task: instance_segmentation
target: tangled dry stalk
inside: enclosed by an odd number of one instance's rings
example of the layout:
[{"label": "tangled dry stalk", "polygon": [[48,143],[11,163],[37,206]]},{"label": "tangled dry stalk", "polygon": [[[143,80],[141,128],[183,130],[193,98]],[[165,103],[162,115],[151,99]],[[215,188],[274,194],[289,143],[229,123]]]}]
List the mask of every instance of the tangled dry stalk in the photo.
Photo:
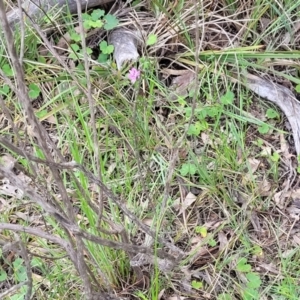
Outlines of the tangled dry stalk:
[{"label": "tangled dry stalk", "polygon": [[[24,110],[28,124],[35,133],[37,144],[46,156],[44,161],[24,151],[21,147],[16,147],[8,140],[1,138],[0,143],[5,147],[29,160],[31,164],[32,171],[31,178],[34,186],[27,185],[13,173],[14,164],[9,167],[3,163],[0,167],[1,175],[6,178],[17,188],[24,192],[24,196],[39,205],[45,213],[52,216],[63,230],[69,239],[65,240],[40,229],[10,224],[0,223],[0,230],[10,230],[14,232],[23,232],[43,238],[59,245],[64,249],[76,268],[84,283],[86,299],[115,299],[109,286],[104,287],[99,287],[94,275],[87,264],[84,255],[88,252],[83,240],[88,240],[103,246],[124,250],[132,258],[137,254],[145,254],[153,263],[157,257],[165,261],[163,268],[168,269],[174,267],[175,260],[179,258],[181,251],[151,230],[126,208],[125,204],[113,194],[101,180],[101,174],[97,177],[80,165],[65,162],[64,158],[41,123],[34,114],[32,105],[28,95],[22,63],[17,54],[10,25],[19,21],[19,8],[6,15],[4,2],[0,0],[0,17],[9,55],[16,75],[16,86],[8,79],[9,85],[13,87]],[[72,178],[76,180],[72,173],[74,169],[79,169],[93,182],[99,186],[100,190],[118,206],[123,213],[145,233],[162,244],[167,249],[172,250],[172,255],[160,248],[155,253],[150,247],[137,246],[130,243],[126,231],[119,225],[107,220],[112,230],[99,227],[99,232],[104,232],[109,235],[120,235],[123,242],[117,242],[94,235],[82,230],[78,227],[72,204],[60,175],[63,170],[68,170]],[[40,163],[48,167],[59,190],[61,197],[60,203],[43,188],[44,183],[38,177],[38,171]],[[31,19],[38,18],[40,12],[53,4],[48,2],[40,7],[35,3],[30,1],[27,12]],[[97,206],[87,198],[90,207],[99,217],[98,224],[102,222],[102,213],[98,208],[102,206],[100,198]],[[72,12],[79,11],[85,2],[76,1],[69,3],[69,7]],[[29,280],[25,283],[30,287],[27,291],[26,299],[30,299],[32,291],[32,277],[30,273],[30,267],[27,266]],[[44,39],[57,58],[64,63],[37,26],[33,21],[34,26]],[[18,251],[24,260],[28,262],[25,253],[23,244],[19,243]],[[143,281],[141,269],[133,266],[138,281]],[[87,98],[91,100],[91,107],[94,107],[90,87],[85,93]],[[92,6],[109,2],[104,0],[89,2],[89,6]],[[7,110],[7,119],[12,120]],[[83,190],[77,180],[78,188]],[[60,7],[65,2],[60,2]],[[13,121],[10,125],[14,128]],[[97,135],[93,141],[97,141]]]}]

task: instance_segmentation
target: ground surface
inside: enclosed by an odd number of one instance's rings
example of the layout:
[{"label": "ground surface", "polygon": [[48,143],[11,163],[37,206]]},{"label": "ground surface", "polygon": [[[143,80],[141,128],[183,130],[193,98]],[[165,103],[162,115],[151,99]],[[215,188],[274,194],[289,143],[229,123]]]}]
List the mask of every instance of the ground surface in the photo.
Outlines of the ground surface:
[{"label": "ground surface", "polygon": [[[49,44],[30,26],[23,40],[25,82],[38,124],[45,129],[44,138],[49,135],[53,143],[47,142],[47,152],[20,101],[12,64],[3,45],[0,49],[1,87],[1,166],[19,180],[1,178],[0,209],[0,242],[3,247],[0,263],[0,294],[12,290],[4,299],[22,299],[32,285],[32,299],[84,299],[87,285],[78,263],[81,256],[90,272],[88,278],[93,291],[104,291],[120,299],[299,299],[300,189],[298,160],[290,123],[280,109],[247,88],[242,79],[247,72],[287,88],[297,97],[300,90],[299,69],[299,1],[266,1],[159,1],[135,1],[131,6],[112,8],[118,21],[111,17],[103,20],[99,11],[82,16],[88,24],[86,47],[82,44],[77,17],[59,17],[49,12],[53,22],[45,19],[42,28],[51,28],[46,36]],[[140,31],[144,42],[138,46],[139,60],[118,70],[106,44],[97,45],[107,38],[110,28],[103,28],[104,24]],[[77,258],[72,262],[70,252],[55,240],[42,236],[42,232],[72,243]],[[138,260],[135,255],[143,250],[133,250],[124,246],[144,246],[154,252]],[[57,165],[31,161],[30,157],[23,157],[25,152],[48,162],[53,158]],[[132,68],[139,70],[140,75],[135,84],[127,77]],[[57,217],[45,204],[40,205],[39,198],[44,203],[50,203],[67,221]],[[62,162],[77,162],[81,167],[67,167]],[[19,53],[22,39],[16,36],[16,47]],[[95,237],[100,237],[113,243],[106,246]],[[25,233],[22,226],[42,231]],[[175,264],[163,258],[165,253],[173,257]],[[119,251],[113,241],[124,244]],[[57,55],[51,53],[50,45],[55,47]],[[74,226],[86,233],[79,235]],[[4,224],[21,225],[17,229]],[[148,229],[155,233],[151,239]],[[112,7],[105,8],[106,16]]]}]

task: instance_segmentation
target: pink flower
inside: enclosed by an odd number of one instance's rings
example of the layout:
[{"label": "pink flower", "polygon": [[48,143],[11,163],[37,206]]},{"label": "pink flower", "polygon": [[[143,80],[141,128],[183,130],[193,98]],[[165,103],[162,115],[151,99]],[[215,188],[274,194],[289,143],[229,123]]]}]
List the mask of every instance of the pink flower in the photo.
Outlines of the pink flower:
[{"label": "pink flower", "polygon": [[129,71],[128,77],[131,81],[131,82],[133,85],[140,76],[140,70],[137,69],[133,67],[133,69],[132,67]]}]

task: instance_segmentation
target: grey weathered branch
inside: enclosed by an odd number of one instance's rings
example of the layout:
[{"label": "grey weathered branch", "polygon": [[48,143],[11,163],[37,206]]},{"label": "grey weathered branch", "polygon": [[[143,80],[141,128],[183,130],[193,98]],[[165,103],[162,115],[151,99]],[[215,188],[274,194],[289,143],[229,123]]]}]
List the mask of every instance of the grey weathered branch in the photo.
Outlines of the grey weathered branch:
[{"label": "grey weathered branch", "polygon": [[271,82],[265,79],[259,77],[252,74],[246,74],[244,77],[246,86],[251,90],[261,97],[266,99],[276,104],[283,112],[286,116],[289,122],[292,129],[293,136],[295,144],[295,147],[298,157],[300,154],[300,103],[296,98],[292,91],[285,87],[276,83]]},{"label": "grey weathered branch", "polygon": [[[22,7],[27,13],[34,21],[38,21],[38,19],[42,18],[45,14],[51,10],[56,9],[58,10],[61,9],[65,11],[69,10],[71,14],[77,13],[77,7],[76,0],[27,0],[23,3]],[[100,5],[106,4],[107,3],[114,2],[114,0],[80,0],[82,10]],[[20,22],[20,17],[19,8],[15,8],[10,11],[7,14],[8,21],[11,26],[14,26]]]}]

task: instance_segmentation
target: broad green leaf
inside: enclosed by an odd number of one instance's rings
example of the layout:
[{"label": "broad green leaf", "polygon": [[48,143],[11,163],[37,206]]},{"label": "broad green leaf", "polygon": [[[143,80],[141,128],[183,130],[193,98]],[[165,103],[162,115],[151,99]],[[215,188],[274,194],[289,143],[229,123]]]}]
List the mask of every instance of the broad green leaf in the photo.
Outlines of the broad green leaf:
[{"label": "broad green leaf", "polygon": [[266,113],[266,116],[270,119],[279,118],[279,113],[275,110],[271,108],[269,108]]},{"label": "broad green leaf", "polygon": [[19,271],[15,272],[16,278],[18,282],[22,282],[27,280],[27,275],[26,268],[25,266],[21,266],[18,270]]},{"label": "broad green leaf", "polygon": [[[86,52],[88,55],[92,54],[93,50],[91,48],[87,47],[86,48]],[[81,49],[80,53],[83,54],[83,52]]]},{"label": "broad green leaf", "polygon": [[36,114],[37,118],[41,119],[42,118],[47,115],[48,112],[45,108],[44,110],[38,111]]},{"label": "broad green leaf", "polygon": [[237,271],[244,272],[250,272],[251,270],[251,265],[249,264],[247,264],[247,260],[246,258],[243,258],[239,259],[239,260],[237,264]]},{"label": "broad green leaf", "polygon": [[70,52],[69,57],[70,58],[76,60],[78,59],[78,52],[80,49],[80,47],[76,44],[71,44],[70,47],[73,51]]},{"label": "broad green leaf", "polygon": [[181,167],[180,172],[182,176],[191,175],[195,175],[197,171],[197,167],[194,164],[190,163],[184,163]]},{"label": "broad green leaf", "polygon": [[199,122],[201,121],[198,121],[193,124],[192,123],[188,129],[187,134],[190,135],[198,136],[199,135],[201,131],[208,129],[208,123],[205,121]]},{"label": "broad green leaf", "polygon": [[37,85],[33,84],[30,84],[29,87],[29,92],[28,94],[31,99],[34,99],[38,97],[40,93],[40,89]]},{"label": "broad green leaf", "polygon": [[95,9],[91,14],[91,19],[94,21],[98,20],[105,15],[105,11],[100,9]]},{"label": "broad green leaf", "polygon": [[104,26],[104,29],[109,30],[114,29],[119,23],[118,19],[113,15],[109,14],[108,14],[103,18],[106,22]]},{"label": "broad green leaf", "polygon": [[87,13],[83,13],[82,16],[83,21],[88,20],[92,19],[91,18],[91,16]]},{"label": "broad green leaf", "polygon": [[252,254],[259,256],[262,256],[263,254],[263,250],[260,246],[256,245],[254,245],[252,251],[251,250]]},{"label": "broad green leaf", "polygon": [[217,116],[220,112],[220,107],[218,106],[212,106],[208,108],[207,109],[207,115],[212,118]]},{"label": "broad green leaf", "polygon": [[260,277],[258,273],[250,272],[245,275],[249,282],[248,282],[247,286],[250,288],[258,288],[260,287],[262,282],[261,281]]},{"label": "broad green leaf", "polygon": [[9,64],[4,64],[2,68],[2,70],[6,76],[13,76],[14,73],[13,70]]},{"label": "broad green leaf", "polygon": [[98,57],[97,61],[101,63],[106,63],[108,59],[108,55],[103,53],[100,53],[99,57]]},{"label": "broad green leaf", "polygon": [[0,270],[0,282],[2,282],[6,280],[7,278],[7,274],[1,267]]},{"label": "broad green leaf", "polygon": [[70,45],[71,49],[75,52],[77,52],[81,49],[80,48],[78,44],[72,44]]},{"label": "broad green leaf", "polygon": [[97,21],[90,21],[89,24],[91,28],[102,28],[104,23],[100,20],[95,20]]},{"label": "broad green leaf", "polygon": [[103,54],[111,54],[113,51],[114,50],[114,46],[112,45],[108,45],[106,41],[102,41],[99,46],[100,46],[100,50],[101,50]]},{"label": "broad green leaf", "polygon": [[7,95],[10,91],[10,87],[8,85],[4,84],[1,88],[0,86],[0,94],[5,95]]},{"label": "broad green leaf", "polygon": [[274,162],[278,162],[280,160],[280,156],[278,152],[274,152],[272,156],[271,155],[271,160]]},{"label": "broad green leaf", "polygon": [[234,99],[234,93],[230,91],[228,91],[225,93],[226,94],[222,96],[220,100],[221,100],[221,103],[225,105],[232,104]]},{"label": "broad green leaf", "polygon": [[88,30],[91,29],[91,25],[90,24],[91,20],[89,19],[83,21],[83,25],[84,29]]},{"label": "broad green leaf", "polygon": [[246,288],[243,292],[243,298],[241,299],[246,300],[256,300],[260,299],[258,291],[259,290],[253,289],[249,287],[250,288]]},{"label": "broad green leaf", "polygon": [[262,125],[258,127],[258,129],[259,133],[264,134],[268,133],[268,132],[270,128],[268,124],[262,124]]},{"label": "broad green leaf", "polygon": [[81,37],[80,34],[76,33],[77,32],[72,32],[70,35],[71,40],[76,41],[74,42],[78,42],[81,41]]},{"label": "broad green leaf", "polygon": [[198,122],[194,123],[196,124],[191,124],[188,129],[187,134],[189,135],[198,136],[200,134],[201,128],[200,123]]}]

